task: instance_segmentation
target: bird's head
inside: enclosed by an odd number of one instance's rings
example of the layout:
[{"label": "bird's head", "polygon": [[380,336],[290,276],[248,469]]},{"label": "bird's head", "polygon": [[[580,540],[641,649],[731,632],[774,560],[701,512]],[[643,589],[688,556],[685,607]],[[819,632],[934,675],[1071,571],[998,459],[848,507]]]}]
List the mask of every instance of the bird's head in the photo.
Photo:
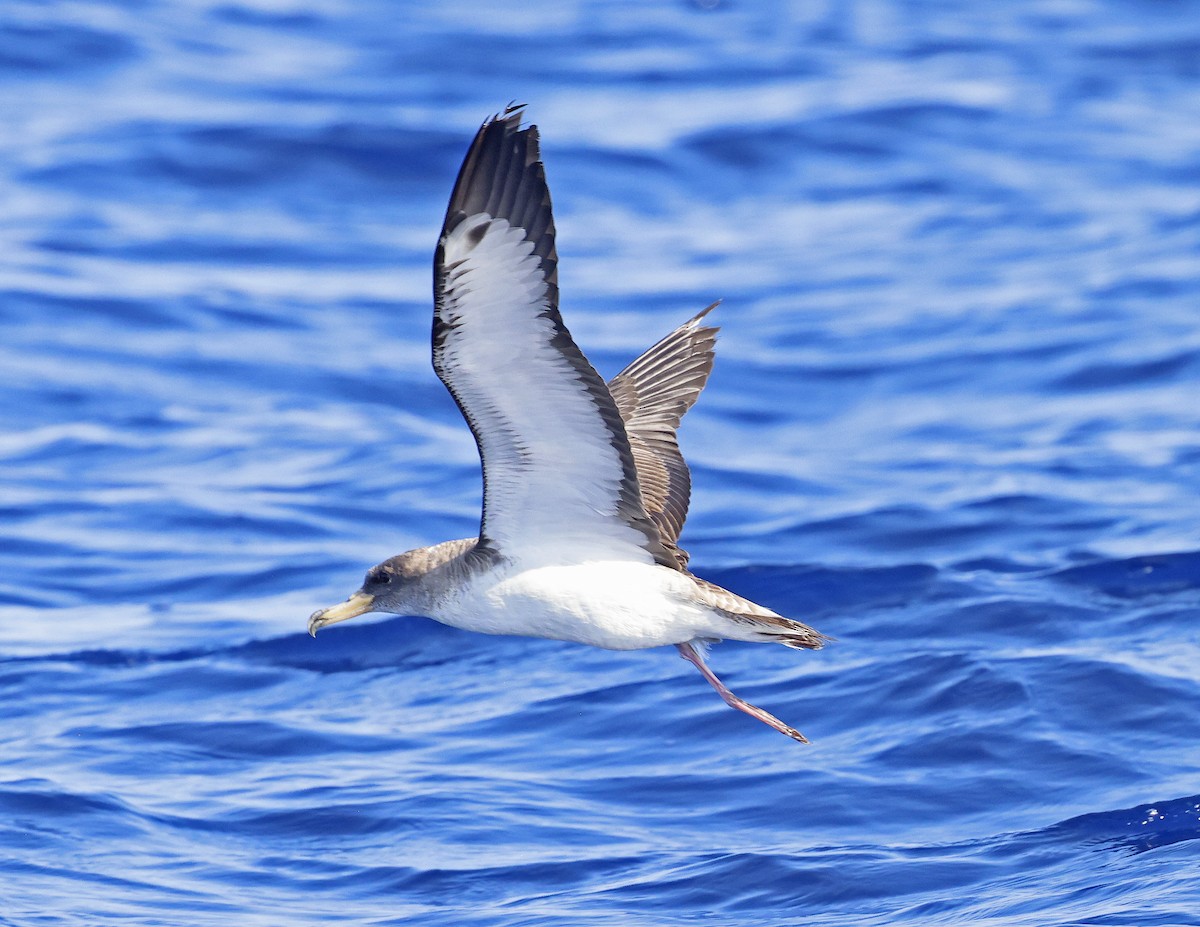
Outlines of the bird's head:
[{"label": "bird's head", "polygon": [[383,612],[397,614],[436,616],[434,610],[447,589],[455,589],[472,568],[491,563],[495,555],[477,549],[479,539],[472,538],[444,542],[433,546],[414,549],[392,557],[369,570],[360,589],[344,602],[313,613],[308,622],[308,631],[314,636],[323,627],[371,612]]},{"label": "bird's head", "polygon": [[384,612],[396,614],[410,614],[415,582],[420,576],[412,570],[411,557],[412,552],[390,558],[368,570],[361,587],[344,602],[314,612],[308,620],[308,632],[315,637],[317,632],[328,625],[347,620],[369,612]]}]

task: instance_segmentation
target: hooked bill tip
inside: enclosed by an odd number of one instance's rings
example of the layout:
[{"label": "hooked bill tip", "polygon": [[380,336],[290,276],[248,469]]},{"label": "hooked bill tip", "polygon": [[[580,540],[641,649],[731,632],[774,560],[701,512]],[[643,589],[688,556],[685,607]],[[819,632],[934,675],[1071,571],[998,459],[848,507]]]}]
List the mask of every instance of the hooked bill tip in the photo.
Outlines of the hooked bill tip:
[{"label": "hooked bill tip", "polygon": [[374,597],[359,590],[345,602],[318,610],[311,615],[308,622],[308,630],[311,636],[315,637],[318,630],[328,625],[349,619],[373,610]]},{"label": "hooked bill tip", "polygon": [[321,609],[313,613],[308,620],[307,628],[311,637],[315,638],[323,623],[322,618],[325,610]]}]

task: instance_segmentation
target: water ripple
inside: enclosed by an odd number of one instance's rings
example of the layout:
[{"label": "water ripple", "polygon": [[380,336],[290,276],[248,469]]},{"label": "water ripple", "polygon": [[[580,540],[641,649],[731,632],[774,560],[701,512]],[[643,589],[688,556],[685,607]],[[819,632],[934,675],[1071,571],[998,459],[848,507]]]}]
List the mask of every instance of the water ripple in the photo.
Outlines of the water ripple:
[{"label": "water ripple", "polygon": [[[1195,190],[1200,5],[850,4],[533,2],[521,5],[256,2],[50,4],[11,0],[0,39],[5,115],[0,310],[0,604],[0,826],[5,924],[181,924],[661,925],[719,920],[744,926],[1200,924],[1198,607],[1200,195]],[[731,643],[713,647],[711,664],[735,691],[797,725],[815,741],[803,750],[728,708],[673,650],[613,654],[549,641],[477,637],[413,617],[365,618],[309,638],[306,615],[351,593],[367,566],[401,549],[477,531],[480,486],[474,444],[429,366],[429,263],[447,192],[470,132],[512,98],[540,124],[555,202],[564,314],[605,376],[718,296],[719,364],[681,436],[696,479],[686,543],[697,573],[811,623],[837,640],[815,654]]]}]

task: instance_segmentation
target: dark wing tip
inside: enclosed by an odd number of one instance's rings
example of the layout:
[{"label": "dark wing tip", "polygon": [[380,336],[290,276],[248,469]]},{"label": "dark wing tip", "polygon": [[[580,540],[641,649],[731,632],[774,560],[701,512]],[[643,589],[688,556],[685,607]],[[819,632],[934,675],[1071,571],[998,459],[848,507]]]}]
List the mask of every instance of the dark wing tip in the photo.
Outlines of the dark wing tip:
[{"label": "dark wing tip", "polygon": [[519,103],[514,100],[509,102],[502,113],[495,115],[485,122],[485,124],[497,121],[514,119],[518,121],[526,108],[527,104],[523,103]]},{"label": "dark wing tip", "polygon": [[[708,314],[721,305],[723,299],[717,299],[690,319],[685,325],[694,329]],[[711,327],[714,332],[720,329],[717,327]]]},{"label": "dark wing tip", "polygon": [[520,126],[525,104],[510,104],[504,111],[486,119],[477,132],[460,169],[448,206],[444,231],[450,231],[463,217],[483,212],[493,217],[506,219],[513,225],[525,228],[538,207],[549,205],[541,161],[538,131],[536,125]]},{"label": "dark wing tip", "polygon": [[[539,135],[536,125],[520,126],[526,105],[510,103],[503,111],[487,119],[478,130],[459,171],[447,209],[442,232],[443,238],[469,216],[484,213],[496,219],[504,219],[513,227],[522,229],[541,261],[542,272],[550,289],[550,304],[557,305],[557,260],[551,203],[540,153]],[[435,258],[435,264],[440,264],[440,252]]]}]

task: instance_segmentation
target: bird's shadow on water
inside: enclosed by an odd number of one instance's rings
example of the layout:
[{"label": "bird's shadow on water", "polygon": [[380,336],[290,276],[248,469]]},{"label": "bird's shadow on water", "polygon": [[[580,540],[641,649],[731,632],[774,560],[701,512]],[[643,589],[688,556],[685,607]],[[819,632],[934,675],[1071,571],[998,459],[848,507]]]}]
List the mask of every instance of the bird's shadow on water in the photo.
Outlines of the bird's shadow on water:
[{"label": "bird's shadow on water", "polygon": [[1200,589],[1200,550],[1173,553],[1118,559],[1101,559],[1061,569],[1051,574],[1050,578],[1065,584],[1086,589],[1119,599],[1132,599]]},{"label": "bird's shadow on water", "polygon": [[315,640],[305,632],[273,638],[249,641],[225,652],[233,658],[324,673],[354,672],[369,669],[436,665],[451,659],[463,649],[462,637],[471,636],[423,618],[396,616],[381,620],[348,625],[323,633]]},{"label": "bird's shadow on water", "polygon": [[1091,813],[1066,820],[1047,829],[1046,833],[1051,836],[1069,836],[1087,844],[1138,854],[1179,843],[1200,839],[1200,794],[1159,802],[1140,805],[1127,809]]},{"label": "bird's shadow on water", "polygon": [[371,669],[439,665],[462,651],[466,633],[443,627],[426,619],[395,617],[379,621],[338,628],[335,632],[322,634],[319,642],[304,632],[247,641],[227,646],[195,646],[161,651],[130,649],[86,649],[57,654],[10,657],[4,663],[55,661],[94,667],[128,667],[219,659],[327,673],[354,672]]}]

